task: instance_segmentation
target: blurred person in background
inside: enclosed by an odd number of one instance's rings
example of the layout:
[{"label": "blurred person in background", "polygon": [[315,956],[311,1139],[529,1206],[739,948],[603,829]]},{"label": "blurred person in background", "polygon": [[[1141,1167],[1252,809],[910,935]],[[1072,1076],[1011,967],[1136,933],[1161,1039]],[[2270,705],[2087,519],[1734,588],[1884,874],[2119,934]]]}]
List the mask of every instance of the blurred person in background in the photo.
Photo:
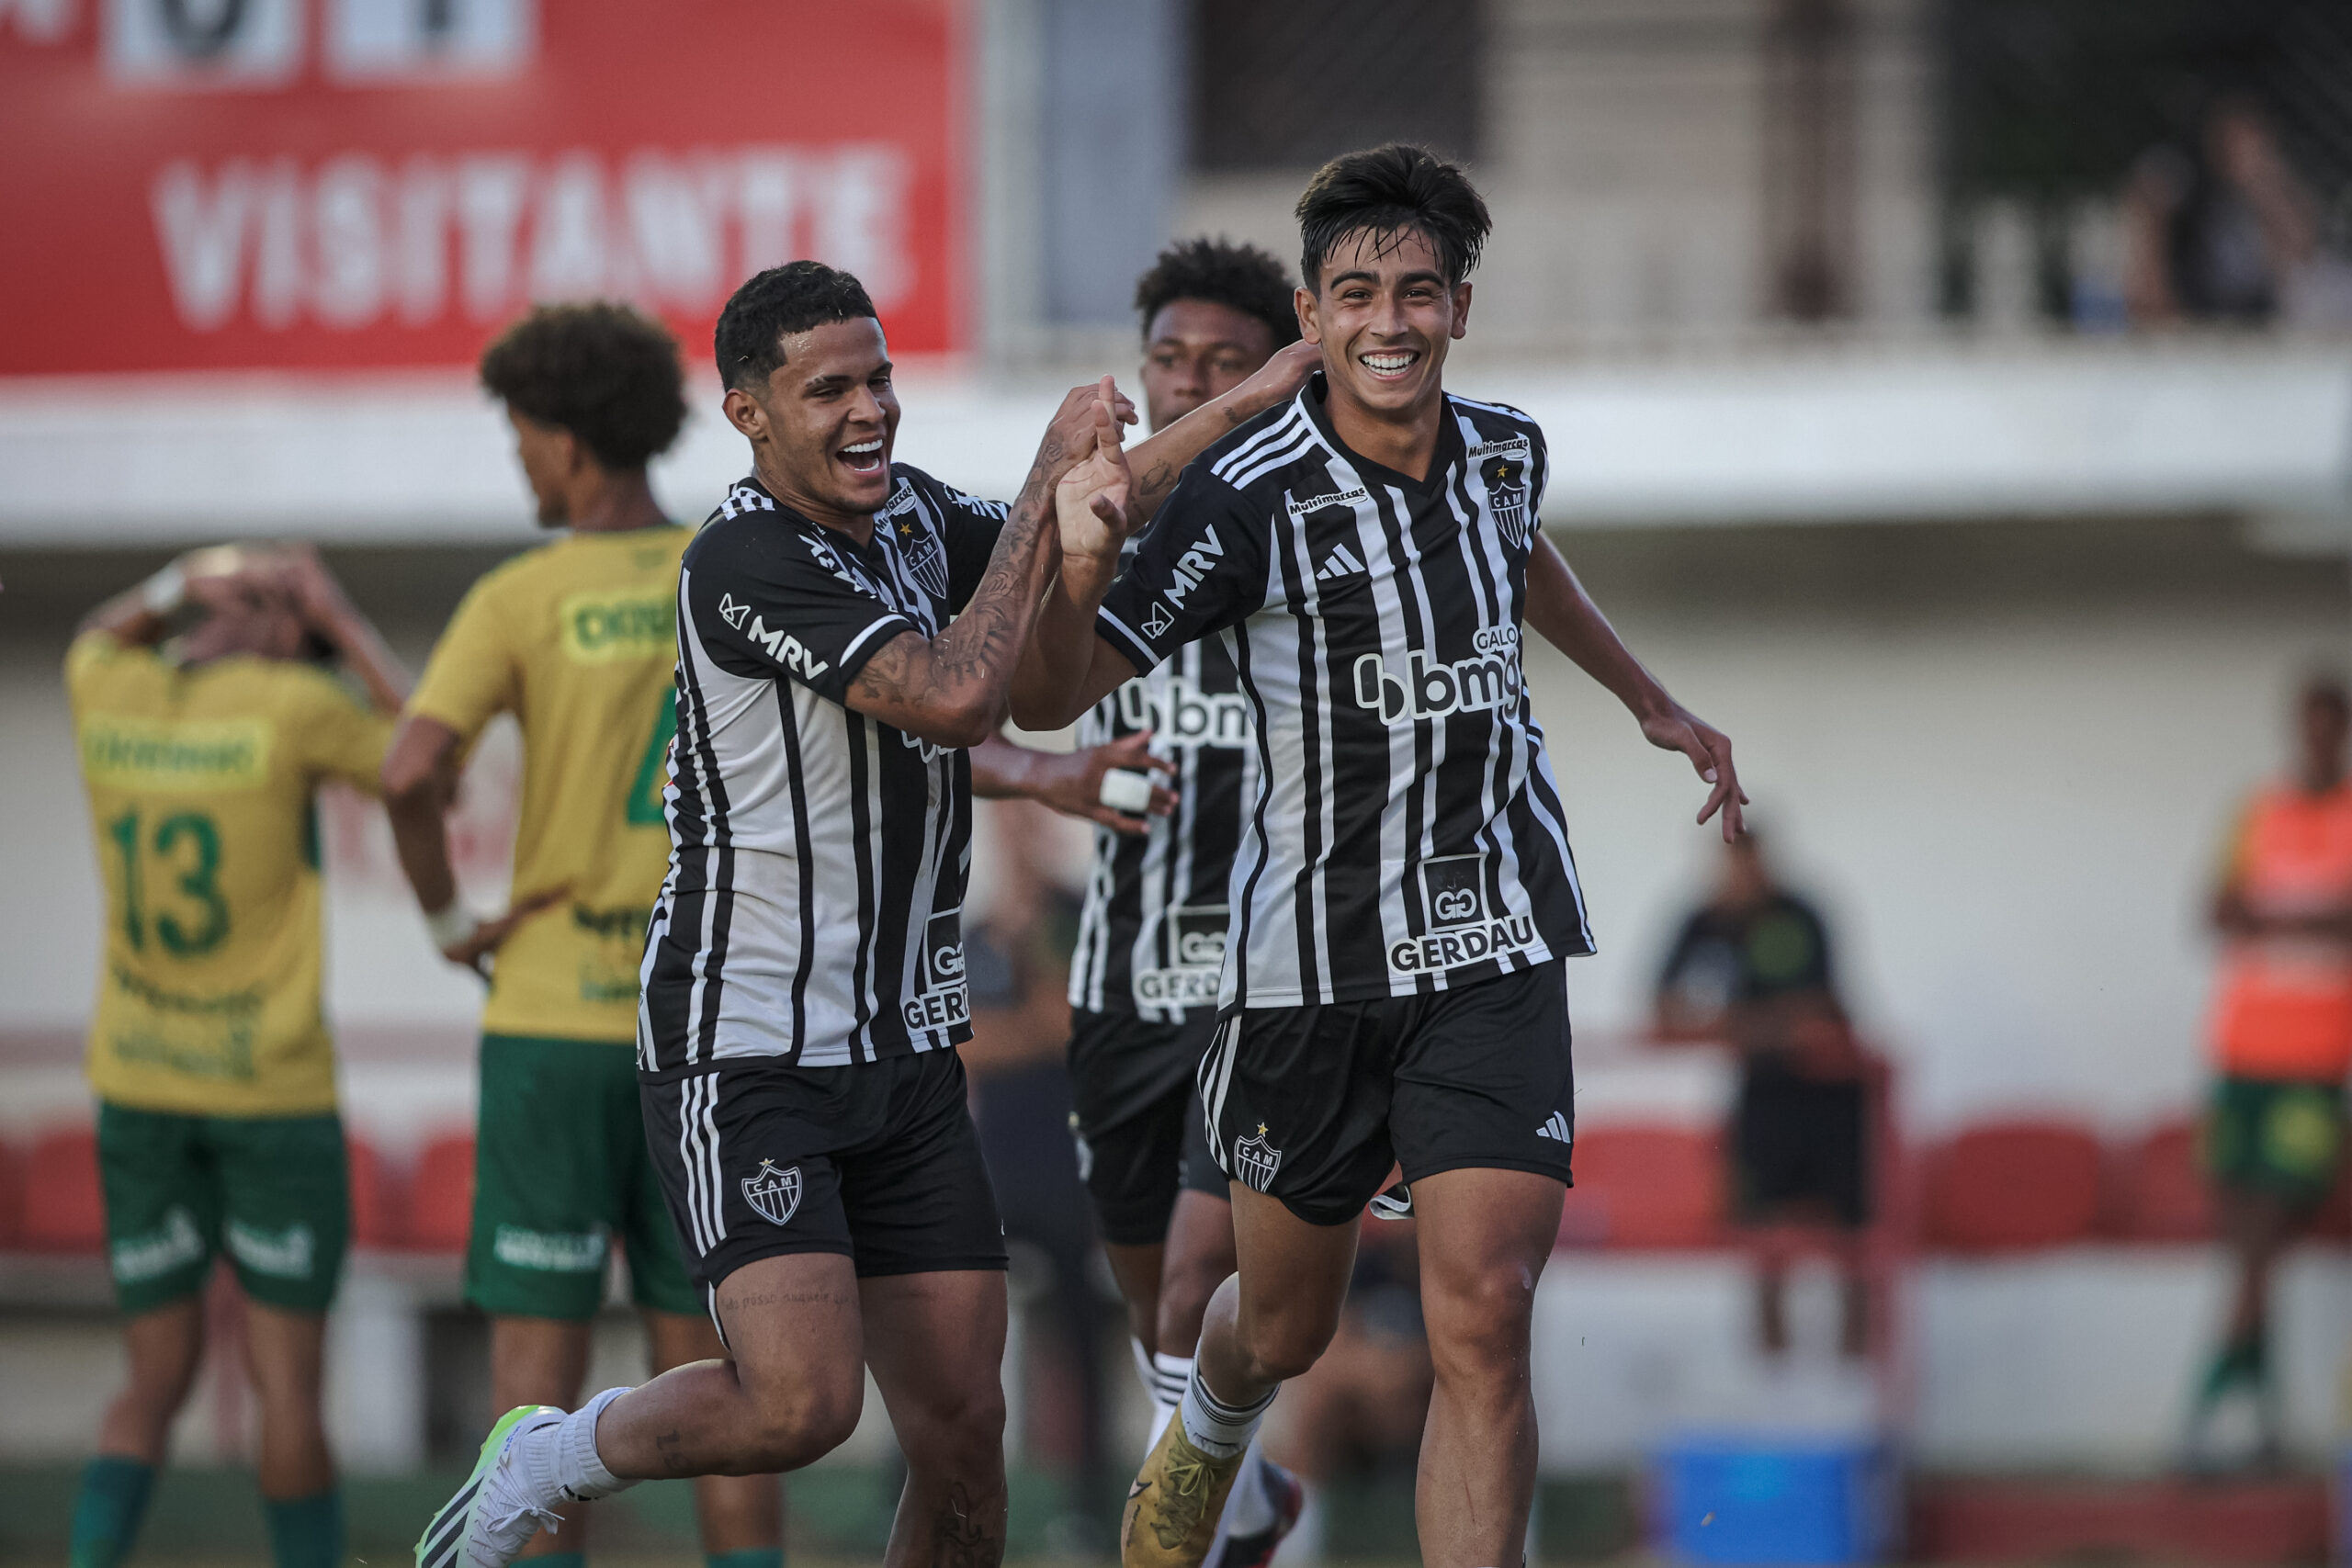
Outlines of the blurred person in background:
[{"label": "blurred person in background", "polygon": [[1661,970],[1656,991],[1656,1026],[1666,1042],[1724,1041],[1738,1053],[1741,1077],[1728,1140],[1735,1215],[1755,1234],[1758,1340],[1769,1356],[1782,1358],[1790,1348],[1785,1279],[1794,1254],[1805,1241],[1826,1239],[1842,1270],[1841,1353],[1858,1359],[1868,1350],[1869,1303],[1861,1237],[1871,1213],[1870,1143],[1871,1062],[1858,1045],[1838,993],[1827,928],[1815,907],[1781,885],[1752,821],[1745,835],[1722,848],[1715,890],[1687,919]]},{"label": "blurred person in background", "polygon": [[[1146,739],[1171,763],[1174,807],[1137,833],[1098,829],[1069,983],[1069,1077],[1075,1108],[1069,1120],[1108,1258],[1126,1303],[1136,1362],[1155,1406],[1154,1442],[1182,1399],[1208,1299],[1236,1266],[1228,1182],[1207,1145],[1195,1075],[1214,1031],[1227,921],[1227,888],[1245,798],[1254,794],[1256,750],[1231,654],[1221,642],[1204,639],[1122,686],[1079,720],[1080,739],[1098,745]],[[1293,389],[1317,359],[1312,345],[1301,349],[1289,268],[1256,247],[1202,237],[1168,246],[1137,282],[1136,299],[1146,355],[1140,375],[1150,427],[1159,429],[1261,374]],[[1296,1482],[1254,1450],[1231,1495],[1208,1562],[1229,1568],[1262,1565],[1297,1516],[1302,1497]]]},{"label": "blurred person in background", "polygon": [[[465,1300],[491,1315],[492,1408],[579,1402],[613,1242],[622,1244],[654,1371],[725,1353],[686,1269],[646,1146],[639,1106],[635,1041],[642,935],[670,857],[662,796],[675,722],[672,689],[679,561],[694,532],[672,523],[650,491],[646,467],[673,443],[686,415],[676,345],[663,328],[623,305],[588,302],[540,307],[509,328],[481,356],[481,383],[503,407],[540,525],[562,536],[495,569],[468,592],[435,649],[384,764],[383,784],[401,863],[443,956],[484,975],[474,1207],[465,1266]],[[511,712],[523,726],[524,768],[509,908],[492,918],[470,913],[458,895],[445,822],[463,761],[490,720]],[[778,1568],[783,1557],[781,1487],[772,1475],[698,1478],[695,1495],[709,1568]],[[566,1535],[544,1530],[524,1553],[548,1568],[580,1568],[585,1520],[575,1504],[563,1510]]]},{"label": "blurred person in background", "polygon": [[2256,1461],[2274,1464],[2279,1457],[2279,1409],[2269,1369],[2267,1323],[2274,1265],[2334,1186],[2344,1146],[2346,1072],[2352,1064],[2352,784],[2346,781],[2347,694],[2341,679],[2329,673],[2307,681],[2297,700],[2296,758],[2291,773],[2252,795],[2231,840],[2210,919],[2225,945],[2210,1035],[2218,1077],[2205,1130],[2205,1154],[2226,1244],[2234,1256],[2236,1280],[2229,1318],[2194,1399],[2186,1451],[2191,1465],[2207,1465],[2212,1419],[2229,1394],[2241,1389],[2252,1398],[2258,1425]]},{"label": "blurred person in background", "polygon": [[[65,676],[106,894],[105,964],[88,1045],[111,1273],[126,1324],[127,1382],[108,1406],[74,1508],[73,1568],[111,1568],[132,1549],[174,1420],[188,1394],[206,1340],[202,1291],[224,1251],[244,1296],[246,1369],[260,1404],[258,1480],[277,1568],[339,1568],[344,1557],[344,1515],[321,1410],[323,1321],[342,1271],[349,1228],[348,1179],[333,1041],[322,1007],[322,898],[315,791],[333,779],[371,794],[407,677],[309,548],[220,547],[187,555],[86,616],[67,655]],[[165,640],[184,607],[196,615],[183,635]]]},{"label": "blurred person in background", "polygon": [[2269,117],[2250,98],[2228,95],[2209,109],[2193,147],[2162,146],[2142,156],[2127,182],[2122,207],[2126,242],[2125,299],[2135,322],[2201,321],[2256,326],[2278,319],[2297,326],[2341,326],[2352,322],[2352,266],[2324,245],[2318,205],[2286,157]]}]

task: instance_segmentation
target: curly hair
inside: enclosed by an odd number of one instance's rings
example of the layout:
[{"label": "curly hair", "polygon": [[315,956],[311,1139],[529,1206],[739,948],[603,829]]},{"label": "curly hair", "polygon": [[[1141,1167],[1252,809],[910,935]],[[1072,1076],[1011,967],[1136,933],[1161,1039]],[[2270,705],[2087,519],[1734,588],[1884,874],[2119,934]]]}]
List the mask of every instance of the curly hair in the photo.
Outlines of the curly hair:
[{"label": "curly hair", "polygon": [[478,369],[482,386],[517,412],[571,433],[606,468],[623,471],[640,468],[674,442],[686,414],[677,344],[664,327],[621,303],[593,301],[538,306],[506,330],[483,354]]},{"label": "curly hair", "polygon": [[1419,234],[1433,247],[1450,285],[1459,285],[1476,265],[1492,226],[1487,207],[1462,167],[1417,144],[1391,143],[1332,159],[1312,177],[1295,207],[1303,242],[1302,273],[1307,287],[1319,292],[1321,269],[1337,245],[1352,233],[1366,233],[1376,255],[1388,254],[1406,234]]},{"label": "curly hair", "polygon": [[758,273],[741,286],[728,300],[716,325],[714,345],[718,367],[724,383],[730,388],[759,389],[784,362],[781,338],[831,322],[878,316],[866,290],[854,275],[813,260],[798,260]]},{"label": "curly hair", "polygon": [[1278,350],[1299,338],[1291,276],[1277,258],[1254,245],[1203,236],[1175,243],[1161,252],[1136,286],[1135,304],[1147,339],[1158,312],[1174,299],[1190,299],[1223,305],[1267,324],[1272,347]]}]

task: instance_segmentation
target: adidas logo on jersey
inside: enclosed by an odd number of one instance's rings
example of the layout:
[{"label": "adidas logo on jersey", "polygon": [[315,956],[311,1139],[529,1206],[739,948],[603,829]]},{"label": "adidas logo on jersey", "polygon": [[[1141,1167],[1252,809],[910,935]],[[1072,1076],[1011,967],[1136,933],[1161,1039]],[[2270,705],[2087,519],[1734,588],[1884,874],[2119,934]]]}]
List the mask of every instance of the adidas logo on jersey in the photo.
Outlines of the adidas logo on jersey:
[{"label": "adidas logo on jersey", "polygon": [[1535,1132],[1535,1136],[1568,1144],[1573,1144],[1572,1131],[1562,1112],[1555,1111]]},{"label": "adidas logo on jersey", "polygon": [[1367,569],[1342,541],[1335,547],[1315,573],[1317,581],[1326,581],[1365,572]]}]

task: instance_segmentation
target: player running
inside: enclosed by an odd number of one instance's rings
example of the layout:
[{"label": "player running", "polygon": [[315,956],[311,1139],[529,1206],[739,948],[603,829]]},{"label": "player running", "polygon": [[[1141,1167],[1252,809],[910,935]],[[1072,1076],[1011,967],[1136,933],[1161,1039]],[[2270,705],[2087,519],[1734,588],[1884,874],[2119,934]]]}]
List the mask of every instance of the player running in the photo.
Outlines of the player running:
[{"label": "player running", "polygon": [[1712,788],[1700,815],[1736,835],[1741,801],[1727,740],[1681,708],[1624,648],[1535,524],[1548,463],[1541,430],[1518,411],[1448,396],[1441,382],[1447,345],[1466,332],[1472,270],[1490,224],[1463,171],[1418,148],[1393,145],[1333,160],[1299,201],[1304,250],[1297,312],[1324,365],[1298,397],[1225,436],[1191,468],[1123,577],[1115,496],[1127,479],[1115,445],[1093,453],[1058,491],[1063,562],[1015,686],[1014,716],[1026,726],[1061,723],[1192,641],[1224,635],[1256,719],[1259,780],[1233,869],[1219,1032],[1200,1076],[1211,1140],[1231,1179],[1238,1271],[1213,1297],[1182,1404],[1134,1485],[1121,1538],[1127,1568],[1201,1563],[1249,1441],[1283,1381],[1310,1368],[1334,1332],[1364,1208],[1398,1161],[1420,1226],[1421,1290],[1436,1382],[1421,1450],[1419,1512],[1423,1561],[1436,1568],[1508,1563],[1522,1551],[1536,1454],[1528,1343],[1534,1286],[1554,1244],[1569,1169],[1573,1104],[1563,960],[1592,949],[1558,796],[1523,681],[1519,637],[1527,620],[1627,705],[1653,743],[1686,753]]},{"label": "player running", "polygon": [[[189,1393],[206,1342],[202,1292],[216,1256],[225,1250],[244,1295],[248,1370],[260,1404],[258,1476],[276,1568],[341,1568],[345,1521],[321,1410],[323,1316],[338,1285],[348,1234],[347,1169],[332,1036],[322,1010],[321,886],[314,793],[334,779],[372,793],[406,675],[309,550],[222,548],[191,553],[89,615],[67,654],[65,674],[107,898],[104,969],[88,1044],[111,1273],[126,1324],[127,1384],[109,1404],[74,1510],[73,1568],[113,1568],[133,1547],[174,1420]],[[363,703],[325,666],[337,659],[368,691]],[[164,640],[184,605],[199,615],[180,637]]]},{"label": "player running", "polygon": [[[1220,641],[1203,640],[1117,690],[1079,723],[1080,740],[1097,743],[1146,734],[1175,760],[1175,810],[1141,838],[1098,832],[1070,977],[1072,1123],[1104,1248],[1127,1305],[1136,1362],[1156,1406],[1154,1441],[1182,1399],[1207,1299],[1234,1268],[1227,1182],[1204,1140],[1194,1076],[1213,1030],[1227,925],[1227,886],[1245,800],[1256,792],[1248,710],[1230,657]],[[1168,247],[1136,284],[1146,355],[1140,377],[1149,424],[1157,431],[1240,384],[1298,337],[1292,283],[1284,265],[1254,247],[1201,238]],[[1296,1519],[1304,1498],[1297,1482],[1254,1450],[1226,1509],[1224,1544],[1212,1556],[1224,1568],[1259,1568]],[[1299,377],[1320,356],[1307,344],[1287,354]]]},{"label": "player running", "polygon": [[[671,692],[677,565],[694,534],[666,517],[647,481],[646,464],[673,443],[686,415],[676,346],[665,330],[624,306],[582,302],[539,308],[511,327],[481,356],[481,382],[503,403],[541,525],[567,532],[492,571],[470,590],[433,652],[385,762],[382,782],[401,863],[445,956],[485,971],[473,1212],[464,1270],[465,1298],[491,1316],[492,1407],[578,1403],[613,1244],[623,1247],[655,1371],[722,1353],[688,1275],[643,1139],[635,1074],[636,970],[648,917],[669,856],[662,798],[673,718]],[[445,822],[460,764],[487,724],[503,711],[522,724],[524,766],[509,909],[479,919],[458,899]],[[695,1494],[708,1568],[778,1568],[782,1559],[782,1491],[772,1476],[702,1479]],[[584,1560],[583,1519],[533,1543],[541,1568],[578,1568]]]},{"label": "player running", "polygon": [[[884,338],[867,294],[847,273],[802,261],[756,276],[729,299],[715,334],[728,419],[752,445],[753,473],[735,485],[685,554],[676,590],[679,726],[668,812],[673,850],[647,942],[637,1040],[647,1140],[692,1265],[731,1355],[676,1368],[639,1389],[607,1389],[571,1416],[544,1404],[511,1410],[493,1428],[473,1475],[418,1541],[419,1568],[503,1568],[561,1504],[605,1495],[642,1478],[793,1470],[839,1445],[855,1426],[868,1368],[886,1399],[909,1473],[888,1556],[893,1564],[996,1562],[1003,1548],[1003,1242],[953,1046],[970,1035],[959,926],[970,816],[967,749],[993,739],[1052,559],[1051,487],[1122,412],[1107,380],[1065,400],[1014,507],[974,500],[889,458],[899,418]],[[1146,453],[1175,465],[1281,392],[1248,386],[1157,438]]]}]

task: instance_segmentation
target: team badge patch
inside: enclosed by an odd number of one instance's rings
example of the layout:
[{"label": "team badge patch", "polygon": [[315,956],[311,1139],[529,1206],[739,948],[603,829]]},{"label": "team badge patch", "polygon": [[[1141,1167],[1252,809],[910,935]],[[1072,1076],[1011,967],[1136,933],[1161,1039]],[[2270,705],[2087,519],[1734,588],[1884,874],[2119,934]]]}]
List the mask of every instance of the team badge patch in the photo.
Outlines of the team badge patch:
[{"label": "team badge patch", "polygon": [[945,598],[948,589],[948,573],[945,554],[939,538],[919,513],[910,513],[893,520],[893,534],[910,571],[922,591],[935,598]]},{"label": "team badge patch", "polygon": [[802,1174],[797,1166],[778,1170],[770,1160],[762,1159],[758,1172],[742,1179],[740,1185],[746,1201],[756,1213],[774,1224],[780,1226],[787,1223],[797,1211],[802,1194]]},{"label": "team badge patch", "polygon": [[1526,481],[1527,463],[1522,456],[1498,454],[1480,463],[1479,474],[1486,486],[1490,509],[1506,539],[1515,547],[1525,546],[1529,537],[1529,495]]},{"label": "team badge patch", "polygon": [[1234,1174],[1249,1187],[1262,1194],[1268,1191],[1283,1157],[1282,1151],[1272,1146],[1267,1140],[1267,1126],[1261,1122],[1254,1136],[1236,1139],[1233,1153]]}]

